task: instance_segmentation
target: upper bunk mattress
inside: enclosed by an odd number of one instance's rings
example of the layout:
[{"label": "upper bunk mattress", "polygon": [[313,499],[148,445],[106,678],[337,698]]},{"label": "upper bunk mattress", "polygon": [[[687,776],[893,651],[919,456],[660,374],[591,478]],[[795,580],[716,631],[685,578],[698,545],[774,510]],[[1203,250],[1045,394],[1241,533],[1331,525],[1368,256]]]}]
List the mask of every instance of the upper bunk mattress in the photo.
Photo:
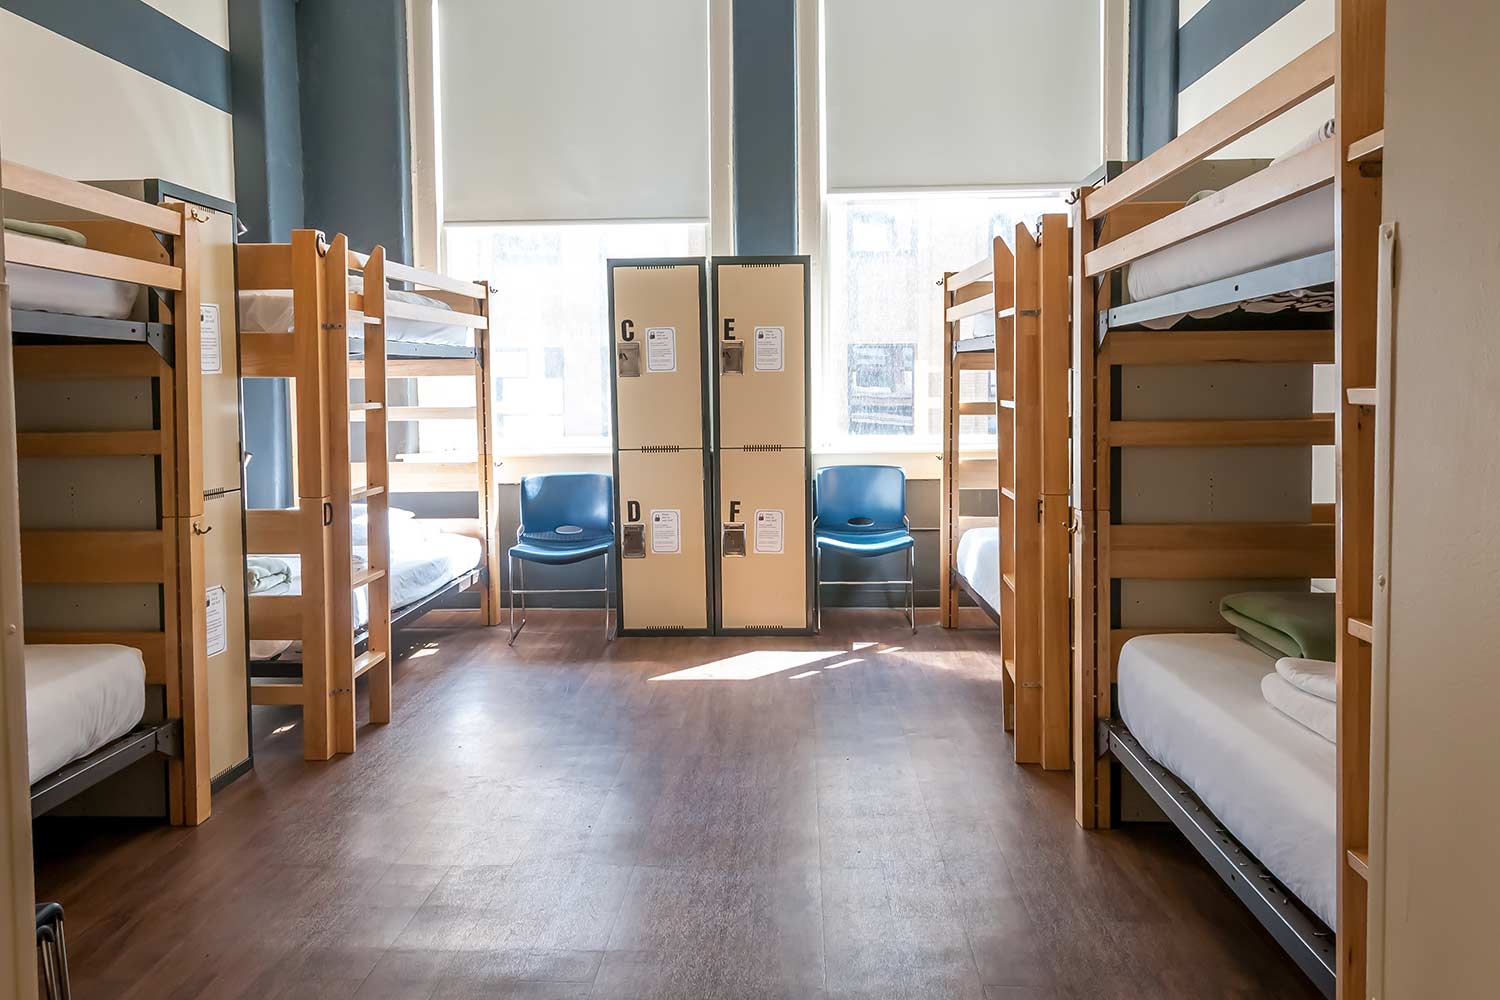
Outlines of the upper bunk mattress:
[{"label": "upper bunk mattress", "polygon": [[970,528],[961,535],[953,568],[968,584],[970,588],[987,602],[992,610],[998,611],[1000,604],[1000,544],[999,527]]},{"label": "upper bunk mattress", "polygon": [[[294,329],[294,311],[292,290],[252,290],[240,292],[241,324],[247,332],[286,332]],[[463,325],[432,323],[391,317],[387,324],[387,339],[400,342],[452,347],[473,347],[471,329]],[[389,297],[394,300],[451,312],[449,304],[411,292],[391,291]]]},{"label": "upper bunk mattress", "polygon": [[26,645],[24,649],[29,771],[31,784],[129,732],[143,719],[145,707],[145,666],[139,649],[114,644],[81,644],[77,645]]},{"label": "upper bunk mattress", "polygon": [[11,294],[11,307],[15,310],[55,313],[106,319],[126,319],[131,316],[140,293],[140,285],[105,278],[17,264],[7,266],[6,272]]},{"label": "upper bunk mattress", "polygon": [[1231,634],[1146,635],[1130,639],[1121,650],[1118,671],[1118,699],[1121,718],[1149,755],[1181,779],[1251,853],[1331,928],[1336,922],[1336,747],[1273,708],[1261,695],[1261,677],[1275,670],[1275,661]]}]

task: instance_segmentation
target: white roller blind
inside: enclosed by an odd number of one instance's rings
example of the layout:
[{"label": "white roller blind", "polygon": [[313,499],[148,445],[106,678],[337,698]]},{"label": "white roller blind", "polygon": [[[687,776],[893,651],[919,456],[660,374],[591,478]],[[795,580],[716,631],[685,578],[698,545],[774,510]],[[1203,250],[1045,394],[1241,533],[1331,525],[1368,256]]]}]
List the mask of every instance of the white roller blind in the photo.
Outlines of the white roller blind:
[{"label": "white roller blind", "polygon": [[643,3],[614,0],[438,0],[442,177],[445,220],[498,222],[645,219],[706,219],[709,200],[709,149],[707,0],[653,0]]},{"label": "white roller blind", "polygon": [[881,190],[937,186],[1047,185],[1080,181],[1102,161],[1100,0],[825,0],[827,174],[830,190]]}]

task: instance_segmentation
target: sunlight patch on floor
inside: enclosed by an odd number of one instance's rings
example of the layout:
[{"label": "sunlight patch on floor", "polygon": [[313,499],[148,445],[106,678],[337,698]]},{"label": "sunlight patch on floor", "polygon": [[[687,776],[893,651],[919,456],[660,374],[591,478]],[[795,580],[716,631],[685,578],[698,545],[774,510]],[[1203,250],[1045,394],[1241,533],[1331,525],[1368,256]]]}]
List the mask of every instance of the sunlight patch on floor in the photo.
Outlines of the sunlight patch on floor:
[{"label": "sunlight patch on floor", "polygon": [[744,681],[755,680],[807,666],[835,655],[823,650],[758,650],[653,677],[650,681]]}]

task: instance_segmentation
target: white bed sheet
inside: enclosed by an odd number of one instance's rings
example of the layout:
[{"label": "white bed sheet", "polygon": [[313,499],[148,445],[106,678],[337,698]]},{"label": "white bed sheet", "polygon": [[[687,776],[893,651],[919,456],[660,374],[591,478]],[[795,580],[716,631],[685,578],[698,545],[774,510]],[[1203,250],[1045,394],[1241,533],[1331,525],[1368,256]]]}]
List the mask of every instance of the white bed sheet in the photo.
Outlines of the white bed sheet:
[{"label": "white bed sheet", "polygon": [[1128,641],[1121,651],[1118,670],[1118,698],[1121,717],[1145,751],[1184,782],[1246,848],[1329,926],[1336,923],[1336,747],[1275,710],[1262,696],[1261,677],[1274,671],[1274,660],[1230,634],[1140,636]]},{"label": "white bed sheet", "polygon": [[[426,535],[416,532],[392,533],[391,608],[397,610],[426,598],[453,580],[479,566],[483,556],[483,544],[477,538],[448,532],[433,531]],[[283,556],[292,569],[291,581],[257,592],[255,596],[301,594],[300,556]],[[295,647],[295,643],[275,640],[256,640],[251,643],[251,658],[267,659]],[[369,619],[368,588],[360,588],[354,592],[355,628],[366,626]],[[361,562],[363,554],[357,551],[356,559]]]},{"label": "white bed sheet", "polygon": [[24,649],[29,770],[31,784],[132,730],[143,719],[145,707],[145,666],[139,649],[114,644],[81,644],[77,645],[27,645]]},{"label": "white bed sheet", "polygon": [[[293,293],[289,290],[250,290],[240,292],[241,323],[246,331],[286,332],[294,329]],[[461,325],[424,322],[392,317],[387,324],[388,339],[401,342],[456,347],[472,347],[471,329]],[[445,303],[413,293],[392,291],[391,298],[439,309],[450,309]]]},{"label": "white bed sheet", "polygon": [[16,310],[49,312],[108,319],[126,319],[132,314],[142,286],[116,280],[24,265],[9,265],[6,270],[11,292],[11,307]]},{"label": "white bed sheet", "polygon": [[992,608],[998,610],[1000,606],[1000,546],[999,527],[972,528],[964,532],[960,538],[955,561],[955,570],[975,592],[984,598]]}]

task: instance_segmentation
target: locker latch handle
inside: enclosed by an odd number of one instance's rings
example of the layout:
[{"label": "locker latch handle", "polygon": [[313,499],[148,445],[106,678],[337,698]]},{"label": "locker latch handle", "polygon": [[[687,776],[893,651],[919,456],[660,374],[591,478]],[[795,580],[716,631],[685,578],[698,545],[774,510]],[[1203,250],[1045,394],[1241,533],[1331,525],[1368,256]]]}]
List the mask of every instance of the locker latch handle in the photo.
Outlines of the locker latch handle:
[{"label": "locker latch handle", "polygon": [[617,344],[616,351],[618,378],[636,378],[641,376],[641,360],[640,344],[636,342],[622,342]]},{"label": "locker latch handle", "polygon": [[723,557],[744,557],[747,553],[747,546],[746,525],[742,522],[725,522],[722,527],[722,542],[721,549]]},{"label": "locker latch handle", "polygon": [[645,525],[638,523],[627,523],[622,526],[621,547],[621,558],[626,559],[637,559],[646,558]]},{"label": "locker latch handle", "polygon": [[744,343],[740,341],[721,341],[719,352],[721,374],[744,374]]}]

